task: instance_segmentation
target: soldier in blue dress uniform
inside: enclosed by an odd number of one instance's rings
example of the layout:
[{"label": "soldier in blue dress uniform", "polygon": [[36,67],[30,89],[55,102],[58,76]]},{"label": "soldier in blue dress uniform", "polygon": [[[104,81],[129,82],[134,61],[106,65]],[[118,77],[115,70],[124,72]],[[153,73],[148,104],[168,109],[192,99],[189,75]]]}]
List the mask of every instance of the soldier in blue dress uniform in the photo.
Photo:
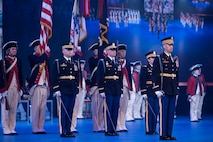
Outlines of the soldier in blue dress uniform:
[{"label": "soldier in blue dress uniform", "polygon": [[79,71],[77,65],[77,64],[72,58],[75,54],[73,50],[73,45],[71,44],[66,44],[62,46],[62,50],[63,56],[61,59],[58,59],[54,62],[52,74],[52,84],[54,95],[55,96],[59,97],[61,101],[61,105],[59,106],[61,111],[59,115],[60,119],[59,124],[61,132],[60,131],[60,136],[63,137],[74,137],[76,136],[72,133],[70,131],[71,124],[74,105],[75,104],[76,94],[78,94],[79,76]]},{"label": "soldier in blue dress uniform", "polygon": [[98,80],[98,84],[99,92],[102,97],[105,97],[106,101],[107,113],[106,111],[107,126],[105,126],[105,135],[108,136],[118,136],[118,134],[116,131],[118,114],[120,97],[123,93],[123,82],[122,67],[120,62],[115,59],[116,55],[116,49],[117,49],[114,43],[113,43],[106,46],[105,50],[107,54],[107,56],[105,59],[101,59],[98,64],[97,74]]},{"label": "soldier in blue dress uniform", "polygon": [[156,52],[154,51],[153,51],[146,53],[145,56],[147,60],[148,64],[143,66],[142,67],[140,77],[141,93],[143,97],[146,101],[146,113],[145,120],[146,126],[145,124],[146,130],[146,134],[149,135],[156,135],[158,134],[156,131],[157,117],[159,112],[158,99],[152,88],[152,82],[151,77],[152,75],[153,63],[156,56]]},{"label": "soldier in blue dress uniform", "polygon": [[153,73],[152,77],[153,87],[155,93],[159,99],[159,107],[160,112],[159,116],[160,130],[160,140],[176,140],[176,138],[172,136],[173,123],[175,107],[176,95],[178,95],[179,90],[178,83],[178,68],[179,66],[178,61],[178,57],[171,54],[173,52],[174,38],[172,37],[168,37],[161,40],[163,46],[164,52],[159,55],[159,56],[155,58],[153,65]]}]

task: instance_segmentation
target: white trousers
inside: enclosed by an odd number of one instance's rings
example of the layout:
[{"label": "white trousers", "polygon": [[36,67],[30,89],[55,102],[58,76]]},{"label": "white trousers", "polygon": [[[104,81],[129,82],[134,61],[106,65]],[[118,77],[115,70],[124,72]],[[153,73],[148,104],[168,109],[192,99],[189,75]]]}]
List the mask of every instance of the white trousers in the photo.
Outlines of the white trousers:
[{"label": "white trousers", "polygon": [[99,131],[103,131],[104,129],[104,109],[103,105],[104,107],[104,98],[100,96],[99,91],[97,86],[92,86],[94,87],[90,88],[90,93],[92,96],[91,100],[92,114],[93,127],[93,131],[97,132]]},{"label": "white trousers", "polygon": [[133,113],[133,107],[135,100],[136,95],[134,91],[130,91],[130,99],[128,100],[128,104],[126,116],[126,121],[130,121],[134,120]]},{"label": "white trousers", "polygon": [[20,95],[18,89],[17,91],[17,87],[15,87],[12,85],[11,85],[8,90],[7,100],[9,107],[10,110],[6,110],[6,106],[5,105],[6,99],[4,98],[2,98],[1,107],[1,120],[3,132],[3,134],[6,134],[15,133],[16,120],[16,116],[17,106],[20,99]]},{"label": "white trousers", "polygon": [[141,113],[142,98],[142,95],[140,93],[136,93],[136,96],[135,101],[133,107],[133,115],[135,119],[141,119],[142,118]]},{"label": "white trousers", "polygon": [[191,97],[190,108],[190,121],[198,121],[198,108],[199,110],[198,106],[199,108],[200,98],[201,96],[198,94],[195,95]]},{"label": "white trousers", "polygon": [[202,119],[202,111],[203,103],[205,95],[201,95],[203,96],[200,96],[200,100],[198,106],[198,119]]},{"label": "white trousers", "polygon": [[127,87],[123,87],[123,97],[120,98],[120,106],[118,114],[117,125],[117,126],[116,130],[119,131],[123,130],[127,130],[126,125],[126,116],[128,105],[129,95],[130,97],[129,91]]},{"label": "white trousers", "polygon": [[41,132],[45,131],[43,127],[44,127],[45,117],[47,99],[49,95],[49,89],[46,87],[40,86],[36,86],[38,87],[35,87],[31,100],[32,112],[32,131],[35,132]]}]

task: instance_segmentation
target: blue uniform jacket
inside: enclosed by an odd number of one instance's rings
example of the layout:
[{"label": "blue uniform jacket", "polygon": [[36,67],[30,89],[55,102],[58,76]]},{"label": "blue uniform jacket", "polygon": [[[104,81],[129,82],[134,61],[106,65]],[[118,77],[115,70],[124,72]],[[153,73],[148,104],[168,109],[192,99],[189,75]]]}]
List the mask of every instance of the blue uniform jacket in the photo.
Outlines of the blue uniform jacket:
[{"label": "blue uniform jacket", "polygon": [[151,96],[156,97],[156,96],[153,90],[153,86],[151,78],[152,74],[153,67],[149,64],[142,66],[140,77],[141,93],[142,94],[148,94],[146,95]]},{"label": "blue uniform jacket", "polygon": [[51,81],[53,89],[53,92],[59,91],[62,93],[60,94],[70,95],[74,95],[78,94],[79,90],[78,88],[79,84],[79,71],[78,67],[77,62],[72,60],[71,64],[67,62],[68,61],[64,58],[62,58],[60,59],[55,61],[53,65],[53,68],[51,76]]},{"label": "blue uniform jacket", "polygon": [[98,65],[97,73],[98,83],[99,93],[103,93],[113,95],[119,95],[123,94],[123,89],[122,91],[123,86],[123,82],[122,67],[120,62],[113,63],[110,59],[109,57],[108,57],[104,59],[100,59]]},{"label": "blue uniform jacket", "polygon": [[[164,52],[159,55],[159,56],[155,58],[153,65],[153,69],[152,76],[153,87],[154,91],[161,90],[163,90],[164,91],[166,95],[177,95],[179,94],[178,79],[178,66],[177,64],[178,60],[177,56],[173,56],[174,61],[172,62],[167,55]],[[162,70],[161,72],[161,68],[160,63],[162,63]],[[159,60],[160,58],[160,62]]]}]

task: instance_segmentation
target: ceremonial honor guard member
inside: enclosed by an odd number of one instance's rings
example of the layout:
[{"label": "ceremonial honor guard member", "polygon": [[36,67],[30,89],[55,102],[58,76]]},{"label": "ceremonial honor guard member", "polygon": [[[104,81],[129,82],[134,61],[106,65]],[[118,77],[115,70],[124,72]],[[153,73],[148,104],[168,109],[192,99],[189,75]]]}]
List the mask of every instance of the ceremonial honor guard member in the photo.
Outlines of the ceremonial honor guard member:
[{"label": "ceremonial honor guard member", "polygon": [[202,119],[201,114],[202,114],[202,110],[203,100],[206,93],[206,86],[204,74],[201,74],[201,70],[202,64],[195,64],[189,69],[192,73],[188,80],[187,86],[187,90],[186,92],[188,96],[188,99],[190,103],[190,121],[193,122],[197,122]]},{"label": "ceremonial honor guard member", "polygon": [[57,107],[60,107],[59,112],[59,118],[60,136],[63,137],[75,137],[75,135],[74,134],[70,132],[70,129],[72,124],[72,120],[73,110],[75,102],[76,96],[79,92],[78,86],[79,84],[79,72],[77,64],[72,58],[75,54],[73,50],[73,45],[71,44],[66,44],[62,46],[62,50],[63,56],[61,59],[56,59],[53,66],[52,77],[52,84],[54,95],[55,96],[60,100],[60,105]]},{"label": "ceremonial honor guard member", "polygon": [[148,64],[143,66],[142,67],[140,77],[141,94],[142,94],[144,100],[146,100],[146,111],[145,122],[146,134],[149,135],[157,135],[158,133],[156,132],[157,118],[159,111],[158,99],[152,88],[153,87],[151,78],[152,74],[153,67],[153,63],[156,56],[156,52],[154,51],[152,51],[145,54]]},{"label": "ceremonial honor guard member", "polygon": [[128,103],[130,97],[130,93],[129,90],[131,90],[131,77],[130,66],[129,62],[125,59],[126,55],[126,51],[127,47],[125,44],[119,44],[117,47],[117,52],[118,50],[117,57],[118,59],[122,65],[123,83],[123,95],[120,99],[120,105],[118,117],[117,128],[116,130],[121,132],[124,131],[124,132],[128,131],[126,125],[126,115],[127,111]]},{"label": "ceremonial honor guard member", "polygon": [[107,52],[107,56],[105,59],[101,59],[98,64],[97,75],[99,92],[102,97],[105,97],[106,109],[106,120],[107,124],[105,127],[105,135],[108,136],[118,136],[118,134],[116,131],[118,114],[120,97],[123,93],[123,83],[122,66],[120,62],[115,60],[116,55],[116,51],[117,49],[114,43],[110,44],[108,44],[105,48],[106,54]]},{"label": "ceremonial honor guard member", "polygon": [[80,88],[79,93],[80,97],[79,102],[79,108],[77,118],[84,118],[83,114],[83,110],[84,102],[86,96],[87,90],[86,79],[87,81],[87,71],[85,70],[86,62],[85,60],[80,60],[80,73],[81,71],[80,76],[81,74],[80,78],[80,82],[79,80],[80,85],[79,90]]},{"label": "ceremonial honor guard member", "polygon": [[145,103],[143,107],[142,105],[142,100],[143,102],[142,98],[143,99],[141,95],[140,88],[140,81],[141,65],[141,61],[137,61],[133,63],[133,80],[134,84],[133,82],[135,93],[134,91],[135,95],[135,99],[133,107],[133,115],[134,119],[142,119],[142,115],[141,114],[142,110],[141,109],[145,108]]},{"label": "ceremonial honor guard member", "polygon": [[0,60],[0,90],[1,110],[1,116],[2,114],[1,120],[3,132],[4,135],[15,135],[19,134],[15,131],[16,121],[16,114],[18,103],[20,99],[20,95],[22,95],[23,82],[22,73],[22,65],[20,59],[16,56],[17,54],[18,46],[16,41],[9,41],[3,45],[3,51],[2,52],[6,51],[6,56],[1,56],[5,59]]},{"label": "ceremonial honor guard member", "polygon": [[71,132],[75,132],[76,133],[78,132],[76,128],[77,124],[77,118],[83,118],[83,109],[84,101],[87,91],[86,85],[86,81],[85,81],[87,78],[87,71],[85,69],[85,60],[80,60],[80,68],[79,85],[79,92],[77,96],[76,97],[73,113],[72,118]]},{"label": "ceremonial honor guard member", "polygon": [[155,92],[155,93],[159,99],[159,107],[160,115],[159,113],[160,135],[160,140],[176,140],[176,138],[172,136],[173,123],[174,119],[175,104],[176,98],[176,94],[177,96],[179,91],[178,82],[178,67],[179,69],[178,57],[171,54],[173,51],[173,46],[174,44],[173,37],[169,37],[161,40],[163,46],[164,52],[155,58],[153,65],[153,71],[151,79],[152,77],[153,88]]},{"label": "ceremonial honor guard member", "polygon": [[131,78],[131,83],[132,89],[128,92],[130,92],[130,96],[129,97],[127,110],[126,117],[126,121],[134,121],[133,112],[133,107],[135,100],[136,93],[135,93],[136,91],[134,90],[136,90],[134,82],[133,74],[133,70],[134,62],[130,62],[130,66]]},{"label": "ceremonial honor guard member", "polygon": [[89,87],[90,85],[90,90],[89,92],[92,97],[91,98],[92,115],[93,127],[93,131],[96,132],[100,132],[104,131],[104,122],[103,103],[104,99],[99,94],[98,86],[97,81],[97,65],[99,60],[98,57],[98,49],[99,45],[98,43],[94,43],[94,44],[90,46],[88,50],[93,51],[94,55],[95,56],[90,57],[88,61],[89,65],[90,73],[90,82]]},{"label": "ceremonial honor guard member", "polygon": [[44,129],[45,116],[47,99],[48,98],[50,93],[49,89],[50,85],[49,78],[49,55],[50,51],[49,46],[41,55],[40,50],[40,39],[35,39],[37,40],[32,41],[29,46],[34,49],[34,52],[28,57],[31,69],[31,70],[29,78],[29,84],[31,99],[32,115],[31,113],[32,119],[32,133],[35,134],[46,134],[46,132]]}]

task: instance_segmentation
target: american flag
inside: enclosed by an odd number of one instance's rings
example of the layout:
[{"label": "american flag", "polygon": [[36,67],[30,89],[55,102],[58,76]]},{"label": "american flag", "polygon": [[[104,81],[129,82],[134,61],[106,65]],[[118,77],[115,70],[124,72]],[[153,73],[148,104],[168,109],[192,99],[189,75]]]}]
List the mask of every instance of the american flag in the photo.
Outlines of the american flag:
[{"label": "american flag", "polygon": [[[41,13],[40,24],[41,25],[40,32],[40,51],[41,55],[48,47],[49,49],[48,45],[48,41],[52,36],[52,0],[43,0],[42,5]],[[46,53],[49,54],[50,56],[50,53]]]},{"label": "american flag", "polygon": [[70,36],[70,42],[73,43],[75,48],[79,47],[78,46],[78,42],[79,43],[85,39],[87,35],[86,24],[85,16],[84,18],[81,14],[80,16],[79,2],[80,1],[76,0],[74,2],[73,8],[71,21]]}]

